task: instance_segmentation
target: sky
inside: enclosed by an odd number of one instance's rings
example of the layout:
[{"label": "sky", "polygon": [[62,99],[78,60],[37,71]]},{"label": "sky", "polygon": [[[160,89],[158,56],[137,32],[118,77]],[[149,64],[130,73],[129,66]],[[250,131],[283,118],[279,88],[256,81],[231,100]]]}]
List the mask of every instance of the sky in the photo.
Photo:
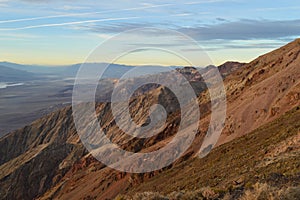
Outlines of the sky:
[{"label": "sky", "polygon": [[[53,65],[66,65],[85,62],[90,53],[104,42],[124,32],[139,28],[167,29],[181,33],[195,40],[216,66],[227,61],[248,62],[261,55],[282,46],[300,36],[300,4],[293,0],[205,0],[145,0],[81,0],[0,0],[0,61],[6,61],[24,64]],[[132,38],[137,38],[138,44],[124,40],[118,45],[112,45],[108,51],[103,53],[95,62],[111,62],[106,59],[105,53],[109,54],[111,50],[121,51],[122,45],[135,45],[139,47],[155,45],[163,49],[178,49],[188,52],[195,57],[199,56],[193,51],[193,47],[189,46],[184,42],[167,35],[157,30],[154,35],[149,37],[149,33],[132,34]],[[149,51],[136,52],[120,58],[114,62],[131,65],[142,65],[152,62],[167,65],[186,65],[183,60],[166,53],[153,52]],[[198,66],[207,64],[199,59]]]}]

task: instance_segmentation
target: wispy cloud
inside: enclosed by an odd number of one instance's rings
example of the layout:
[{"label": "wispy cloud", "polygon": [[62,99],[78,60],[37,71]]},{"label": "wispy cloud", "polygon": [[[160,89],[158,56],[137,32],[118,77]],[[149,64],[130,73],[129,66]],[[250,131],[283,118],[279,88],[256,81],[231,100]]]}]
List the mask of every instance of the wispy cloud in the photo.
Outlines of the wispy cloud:
[{"label": "wispy cloud", "polygon": [[[219,40],[240,40],[263,39],[280,39],[290,37],[300,36],[300,19],[296,20],[256,20],[244,19],[236,21],[228,21],[224,19],[217,21],[221,22],[216,24],[203,25],[191,27],[184,27],[174,24],[165,24],[143,23],[125,23],[103,24],[84,25],[80,28],[90,31],[100,33],[118,33],[132,29],[147,27],[163,27],[176,30],[190,36],[195,39],[200,41]],[[157,31],[155,34],[160,35]],[[185,16],[179,14],[177,16]]]},{"label": "wispy cloud", "polygon": [[110,10],[95,12],[94,12],[74,13],[58,15],[44,16],[40,17],[24,18],[18,19],[4,20],[0,21],[0,23],[10,23],[27,21],[31,21],[47,19],[62,18],[68,17],[72,17],[91,16],[101,14],[111,14],[119,12],[130,11],[144,10],[147,9],[163,7],[173,6],[177,4],[161,4],[159,5],[146,5],[141,7],[137,7],[127,8],[115,10]]},{"label": "wispy cloud", "polygon": [[0,24],[7,23],[22,22],[27,21],[31,21],[47,19],[62,18],[68,17],[72,17],[91,16],[101,14],[112,14],[118,12],[130,11],[141,10],[149,9],[154,8],[165,7],[173,5],[176,5],[174,4],[162,4],[158,5],[148,5],[140,7],[136,7],[120,9],[116,10],[108,10],[96,12],[91,12],[77,13],[73,13],[57,15],[43,16],[39,17],[25,18],[16,19],[6,20],[2,20],[1,19]]},{"label": "wispy cloud", "polygon": [[67,11],[72,10],[85,10],[90,8],[91,7],[83,6],[78,6],[68,5],[64,5],[62,8],[62,9]]},{"label": "wispy cloud", "polygon": [[187,2],[184,4],[188,5],[203,4],[214,3],[223,2],[227,2],[225,1],[230,2],[237,2],[240,0],[205,0],[201,1]]},{"label": "wispy cloud", "polygon": [[288,37],[296,36],[300,36],[300,19],[296,20],[254,20],[244,19],[238,21],[228,22],[217,24],[213,24],[204,26],[200,26],[192,28],[179,28],[178,30],[198,40],[212,40],[216,39],[235,40],[263,39],[272,39]]},{"label": "wispy cloud", "polygon": [[[208,3],[213,3],[227,1],[238,1],[236,0],[203,0],[201,1],[190,2],[178,3],[173,3],[157,4],[143,3],[142,6],[138,7],[124,8],[122,9],[108,10],[96,12],[72,13],[56,15],[43,16],[39,17],[23,18],[16,19],[2,20],[1,19],[0,24],[9,23],[14,23],[18,22],[31,21],[49,19],[73,17],[92,16],[100,14],[111,14],[120,12],[133,11],[147,10],[156,8],[171,7],[179,6],[184,5],[192,5]],[[86,8],[88,7],[76,6],[63,6],[62,8],[65,10],[77,10],[81,8],[87,9]],[[38,2],[40,3],[42,1],[34,0],[25,0],[28,2]],[[0,5],[2,1],[5,2],[8,0],[1,0]],[[187,15],[189,14],[184,14]]]},{"label": "wispy cloud", "polygon": [[[208,45],[202,42],[200,42],[200,44],[206,52],[207,51],[215,51],[222,50],[227,49],[225,50],[242,49],[274,49],[284,45],[288,41],[282,40],[283,41],[275,40],[271,40],[267,42],[253,41],[248,42],[240,41],[232,41],[224,40],[222,41],[218,40],[218,43],[212,43],[212,42]],[[199,49],[189,48],[185,48],[181,49],[184,51],[188,51],[192,52],[195,51],[199,51]]]},{"label": "wispy cloud", "polygon": [[0,0],[0,7],[7,7],[8,6],[7,2],[8,4],[8,0]]},{"label": "wispy cloud", "polygon": [[300,6],[291,6],[287,7],[269,7],[259,8],[255,9],[255,11],[259,11],[263,12],[268,11],[274,11],[289,10],[300,10]]},{"label": "wispy cloud", "polygon": [[0,40],[3,41],[30,41],[42,38],[43,37],[39,35],[29,34],[13,33],[0,33]]},{"label": "wispy cloud", "polygon": [[0,29],[0,30],[4,31],[21,30],[31,29],[35,28],[50,27],[66,26],[73,25],[83,24],[88,23],[101,22],[116,21],[132,19],[136,19],[140,17],[125,17],[123,18],[112,18],[98,19],[92,20],[76,21],[61,23],[56,23],[44,24],[29,26],[20,27],[16,28],[6,28]]},{"label": "wispy cloud", "polygon": [[[5,31],[22,30],[40,28],[50,27],[67,26],[73,25],[88,24],[90,24],[82,26],[73,28],[74,29],[80,30],[84,29],[89,30],[98,31],[98,25],[95,25],[95,23],[100,22],[120,21],[127,20],[137,19],[148,18],[146,17],[139,17],[131,16],[133,17],[129,17],[109,18],[100,19],[86,20],[77,21],[58,23],[50,23],[35,25],[27,26],[12,28],[0,28],[1,31]],[[117,33],[136,28],[141,28],[141,26],[137,24],[132,24],[132,26],[131,27],[122,25],[118,25],[119,27],[120,28],[108,26],[106,24],[106,27],[101,27],[101,31],[104,32],[113,32]],[[190,16],[190,14],[186,13],[178,13],[180,14],[175,14],[164,16],[150,16],[150,18],[157,18],[176,17],[183,17]],[[143,28],[144,27],[149,27],[149,24],[141,24]],[[207,13],[202,13],[205,14]]]}]

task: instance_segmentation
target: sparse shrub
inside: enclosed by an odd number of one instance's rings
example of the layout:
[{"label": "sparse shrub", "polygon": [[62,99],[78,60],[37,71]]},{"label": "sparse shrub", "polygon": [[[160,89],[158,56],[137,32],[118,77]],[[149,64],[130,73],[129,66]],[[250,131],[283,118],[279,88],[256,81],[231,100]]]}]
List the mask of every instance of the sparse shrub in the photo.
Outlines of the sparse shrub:
[{"label": "sparse shrub", "polygon": [[278,199],[283,200],[299,200],[300,198],[300,187],[291,187],[287,189],[286,190],[280,191],[280,196],[279,194],[280,198]]},{"label": "sparse shrub", "polygon": [[235,196],[232,192],[228,191],[220,190],[216,190],[209,187],[203,188],[197,190],[189,191],[181,190],[183,191],[175,191],[167,195],[162,195],[156,192],[148,192],[138,193],[131,197],[127,196],[119,196],[114,200],[218,200],[230,200],[234,199],[245,200],[299,200],[300,194],[300,187],[293,187],[280,189],[280,188],[273,187],[265,183],[257,183],[245,191],[246,192],[241,191],[241,197]]},{"label": "sparse shrub", "polygon": [[219,197],[219,194],[217,193],[209,187],[205,188],[203,188],[202,191],[203,198],[204,197],[208,199],[215,199]]},{"label": "sparse shrub", "polygon": [[122,195],[118,195],[115,199],[116,200],[126,200],[126,197]]},{"label": "sparse shrub", "polygon": [[190,191],[186,192],[184,197],[183,200],[200,200],[204,199],[201,190],[198,190],[194,191]]},{"label": "sparse shrub", "polygon": [[253,190],[249,190],[245,191],[245,194],[239,199],[242,200],[275,200],[276,198],[275,189],[266,184],[257,183],[253,186]]},{"label": "sparse shrub", "polygon": [[180,200],[184,197],[184,193],[180,192],[175,192],[175,191],[171,193],[168,195],[168,196],[170,200]]},{"label": "sparse shrub", "polygon": [[164,196],[159,194],[160,193],[154,192],[145,192],[141,193],[138,193],[133,196],[132,200],[169,200],[168,198]]}]

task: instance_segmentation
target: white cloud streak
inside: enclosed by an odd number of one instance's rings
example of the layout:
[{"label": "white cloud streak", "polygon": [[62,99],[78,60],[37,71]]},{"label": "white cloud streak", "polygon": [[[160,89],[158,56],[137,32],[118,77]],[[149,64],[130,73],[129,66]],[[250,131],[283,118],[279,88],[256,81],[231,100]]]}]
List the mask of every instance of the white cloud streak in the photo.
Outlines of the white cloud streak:
[{"label": "white cloud streak", "polygon": [[41,17],[25,18],[8,20],[4,20],[0,21],[0,24],[9,23],[19,22],[30,21],[40,20],[47,19],[61,18],[68,17],[76,17],[92,15],[101,14],[107,14],[119,12],[130,11],[139,10],[143,10],[153,8],[164,7],[174,5],[176,4],[161,4],[159,5],[149,5],[141,7],[128,8],[124,9],[116,10],[111,10],[95,12],[76,13],[65,14],[59,15],[45,16]]},{"label": "white cloud streak", "polygon": [[[141,19],[145,17],[121,17],[119,18],[110,18],[98,19],[90,20],[76,21],[60,23],[53,23],[43,24],[28,26],[13,28],[0,28],[0,31],[11,31],[22,30],[38,28],[51,27],[66,26],[82,24],[100,22],[115,21],[119,21],[133,19]],[[157,18],[174,17],[184,17],[192,15],[188,13],[182,13],[180,14],[174,14],[166,16],[151,16],[151,18]],[[203,13],[200,14],[209,14],[205,12]]]},{"label": "white cloud streak", "polygon": [[101,19],[91,20],[77,21],[61,23],[43,24],[31,26],[28,26],[16,28],[8,28],[0,29],[2,31],[22,30],[37,28],[47,27],[51,27],[64,26],[75,25],[87,23],[99,22],[114,21],[126,20],[131,19],[136,19],[141,17],[125,17],[123,18],[109,18]]},{"label": "white cloud streak", "polygon": [[295,6],[293,7],[275,7],[259,8],[254,10],[257,11],[264,12],[267,11],[274,11],[289,10],[300,10],[300,6]]},{"label": "white cloud streak", "polygon": [[[9,23],[14,23],[18,22],[31,21],[47,19],[61,18],[68,17],[76,17],[92,15],[103,14],[117,13],[118,12],[130,11],[145,10],[155,8],[167,7],[178,6],[179,4],[173,3],[169,3],[165,4],[161,4],[157,5],[147,4],[143,6],[139,7],[127,8],[116,10],[111,10],[95,12],[74,13],[73,13],[58,15],[45,16],[28,18],[13,19],[7,20],[2,20],[1,19],[0,24]],[[225,1],[226,0],[203,0],[205,1],[187,2],[181,4],[182,5],[191,5],[207,3],[213,3]],[[1,0],[0,2],[1,4]]]}]

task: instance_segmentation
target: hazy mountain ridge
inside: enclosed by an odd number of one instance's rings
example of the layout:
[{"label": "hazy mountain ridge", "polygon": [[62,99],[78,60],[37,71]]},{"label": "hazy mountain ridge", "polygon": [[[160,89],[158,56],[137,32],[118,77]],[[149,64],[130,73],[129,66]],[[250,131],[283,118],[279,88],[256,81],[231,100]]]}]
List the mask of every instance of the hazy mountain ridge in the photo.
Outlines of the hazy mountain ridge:
[{"label": "hazy mountain ridge", "polygon": [[[91,67],[96,69],[99,68],[107,68],[104,74],[103,73],[103,78],[119,78],[125,73],[137,66],[127,65],[118,64],[98,63],[81,63],[70,65],[50,66],[32,65],[20,64],[9,62],[0,62],[0,66],[2,66],[17,70],[20,70],[35,74],[44,75],[44,76],[49,75],[54,75],[67,78],[67,77],[71,77],[75,78],[80,67],[84,65],[85,66]],[[151,72],[156,74],[156,71]]]},{"label": "hazy mountain ridge", "polygon": [[13,82],[26,81],[30,81],[38,78],[35,74],[22,70],[15,69],[3,66],[0,65],[0,82]]},{"label": "hazy mountain ridge", "polygon": [[[75,78],[80,67],[85,66],[90,67],[96,69],[103,68],[107,68],[102,78],[121,78],[122,75],[128,72],[136,67],[147,67],[148,70],[147,75],[159,73],[156,68],[163,67],[165,66],[153,66],[147,65],[137,66],[120,64],[98,63],[81,63],[70,65],[49,66],[20,64],[9,62],[0,62],[0,66],[23,71],[34,74],[44,75],[54,75],[61,76],[66,78],[71,77]],[[233,62],[227,62],[220,66],[221,73],[225,76],[230,73],[237,69],[243,65],[243,63]],[[194,67],[194,68],[203,72],[207,71],[211,68],[216,66],[210,65],[211,66],[199,67]],[[169,70],[180,69],[184,68],[186,66],[168,66]],[[228,66],[228,69],[224,68]],[[153,67],[153,70],[150,68]]]},{"label": "hazy mountain ridge", "polygon": [[[0,108],[2,113],[0,120],[0,137],[16,129],[20,128],[49,113],[70,104],[72,100],[72,94],[74,82],[74,78],[62,73],[53,75],[42,73],[34,73],[22,71],[22,79],[21,83],[17,82],[22,87],[8,87],[2,90],[2,94],[0,97],[0,104],[5,105],[5,107]],[[127,78],[120,83],[129,87],[151,79],[154,75],[159,77],[163,82],[170,81],[177,76],[173,74],[177,71],[181,73],[188,80],[195,91],[196,95],[199,95],[202,91],[206,89],[206,85],[198,72],[205,73],[211,73],[210,70],[214,69],[214,66],[209,66],[205,68],[183,67],[178,67],[162,68],[167,71],[159,75],[157,70],[160,66],[150,67],[144,66],[145,71],[143,76]],[[118,80],[117,78],[102,78],[99,82],[96,94],[96,102],[110,102],[112,92]],[[111,65],[104,77],[119,77],[127,71],[133,69],[133,66]],[[160,85],[148,84],[138,89],[134,95],[140,95],[158,87]],[[73,76],[76,74],[80,64],[78,64],[75,68],[71,67]],[[26,66],[9,63],[12,65],[17,65],[17,68],[26,69]],[[94,63],[95,70],[104,65]],[[0,88],[13,83],[0,83]],[[67,70],[63,67],[52,67],[62,71]],[[18,80],[15,75],[12,79],[14,81]],[[222,74],[224,78],[226,73],[226,69]],[[12,68],[11,68],[13,72],[20,71]],[[9,77],[8,75],[2,73],[2,76]],[[42,68],[44,67],[33,66],[36,68]],[[14,121],[14,123],[9,122]]]}]

